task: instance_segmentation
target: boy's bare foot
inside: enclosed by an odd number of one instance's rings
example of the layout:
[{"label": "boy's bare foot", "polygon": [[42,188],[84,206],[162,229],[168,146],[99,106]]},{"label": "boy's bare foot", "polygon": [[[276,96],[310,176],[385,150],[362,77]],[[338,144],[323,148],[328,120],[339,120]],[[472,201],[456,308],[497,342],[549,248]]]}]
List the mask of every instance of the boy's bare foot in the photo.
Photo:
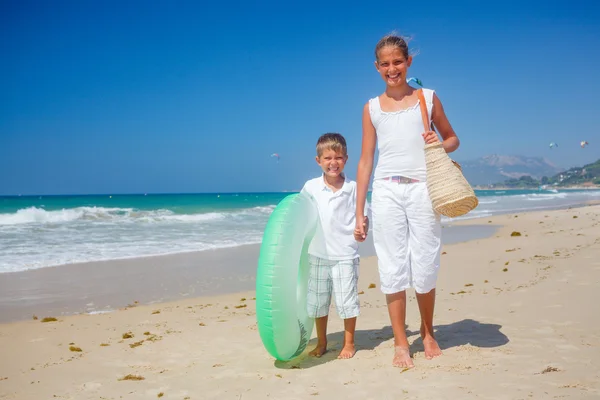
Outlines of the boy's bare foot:
[{"label": "boy's bare foot", "polygon": [[414,364],[410,355],[410,352],[408,348],[397,346],[395,346],[395,352],[393,360],[393,366],[403,368],[413,368]]},{"label": "boy's bare foot", "polygon": [[326,343],[324,344],[317,344],[317,346],[313,350],[309,352],[309,355],[315,357],[319,358],[320,357],[327,352],[327,345]]},{"label": "boy's bare foot", "polygon": [[436,340],[432,336],[428,336],[430,337],[423,338],[423,342],[425,355],[426,359],[430,360],[437,357],[442,355],[442,352]]},{"label": "boy's bare foot", "polygon": [[337,358],[340,359],[347,359],[351,358],[355,355],[356,351],[354,344],[345,344]]}]

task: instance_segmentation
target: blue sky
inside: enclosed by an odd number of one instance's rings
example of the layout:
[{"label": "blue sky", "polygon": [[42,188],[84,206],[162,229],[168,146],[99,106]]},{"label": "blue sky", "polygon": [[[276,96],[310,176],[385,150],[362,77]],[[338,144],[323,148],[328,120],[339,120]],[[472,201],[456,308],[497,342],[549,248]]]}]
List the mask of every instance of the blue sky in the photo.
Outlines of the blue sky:
[{"label": "blue sky", "polygon": [[[436,90],[463,145],[453,157],[462,161],[493,153],[542,156],[565,168],[600,159],[600,131],[597,127],[600,53],[600,7],[592,1],[500,2],[418,2],[278,2],[108,1],[65,0],[55,1],[1,1],[0,7],[0,194],[123,193],[258,191],[295,190],[320,171],[314,161],[314,145],[319,135],[329,131],[341,132],[348,140],[350,160],[347,167],[348,176],[354,177],[361,144],[361,111],[365,102],[385,89],[373,66],[373,48],[380,37],[393,29],[413,37],[410,44],[417,53],[409,75],[421,78],[425,86]],[[591,145],[582,151],[577,143],[587,139]],[[282,156],[279,163],[269,156],[276,151]],[[559,142],[559,149],[549,150],[548,143]]]}]

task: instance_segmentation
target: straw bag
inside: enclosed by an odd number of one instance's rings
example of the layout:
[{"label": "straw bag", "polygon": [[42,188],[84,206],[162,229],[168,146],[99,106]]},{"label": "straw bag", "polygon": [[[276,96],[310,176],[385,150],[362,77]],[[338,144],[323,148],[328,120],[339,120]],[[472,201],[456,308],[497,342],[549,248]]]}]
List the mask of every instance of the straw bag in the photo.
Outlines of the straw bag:
[{"label": "straw bag", "polygon": [[[430,198],[435,211],[447,217],[456,217],[464,215],[478,206],[478,200],[473,190],[463,175],[459,164],[450,159],[440,142],[425,145],[425,156],[427,175],[427,185]],[[418,94],[423,122],[425,131],[431,130],[426,104],[422,89],[418,89]]]}]

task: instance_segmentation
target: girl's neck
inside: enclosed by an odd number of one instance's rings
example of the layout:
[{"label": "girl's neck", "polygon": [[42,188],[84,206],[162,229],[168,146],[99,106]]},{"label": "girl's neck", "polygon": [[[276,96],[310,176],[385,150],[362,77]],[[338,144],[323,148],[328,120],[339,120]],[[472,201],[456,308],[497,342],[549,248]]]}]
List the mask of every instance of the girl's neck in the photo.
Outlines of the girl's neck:
[{"label": "girl's neck", "polygon": [[386,96],[397,100],[402,98],[408,95],[412,94],[413,90],[414,90],[410,85],[406,84],[396,87],[386,87],[385,94]]}]

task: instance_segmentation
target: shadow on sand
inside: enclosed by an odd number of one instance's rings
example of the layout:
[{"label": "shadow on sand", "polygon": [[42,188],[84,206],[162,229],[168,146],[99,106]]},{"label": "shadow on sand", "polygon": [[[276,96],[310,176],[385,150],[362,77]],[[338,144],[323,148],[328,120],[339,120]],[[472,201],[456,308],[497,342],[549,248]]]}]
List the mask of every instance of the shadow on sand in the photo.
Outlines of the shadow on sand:
[{"label": "shadow on sand", "polygon": [[[471,319],[465,319],[451,324],[435,326],[435,335],[442,350],[465,345],[469,345],[482,348],[491,348],[503,346],[509,342],[508,337],[501,332],[502,325],[482,323]],[[338,354],[342,347],[344,331],[327,334],[328,346],[328,352],[319,358],[309,357],[308,352],[316,346],[316,339],[311,340],[302,354],[296,358],[286,362],[276,360],[274,364],[276,368],[286,369],[309,368],[323,364],[337,359]],[[381,329],[357,330],[355,336],[355,342],[358,353],[365,350],[373,350],[382,343],[393,339],[393,334],[391,326],[386,326]],[[407,330],[407,337],[419,336],[410,346],[411,354],[424,351],[423,344],[418,331]]]}]

